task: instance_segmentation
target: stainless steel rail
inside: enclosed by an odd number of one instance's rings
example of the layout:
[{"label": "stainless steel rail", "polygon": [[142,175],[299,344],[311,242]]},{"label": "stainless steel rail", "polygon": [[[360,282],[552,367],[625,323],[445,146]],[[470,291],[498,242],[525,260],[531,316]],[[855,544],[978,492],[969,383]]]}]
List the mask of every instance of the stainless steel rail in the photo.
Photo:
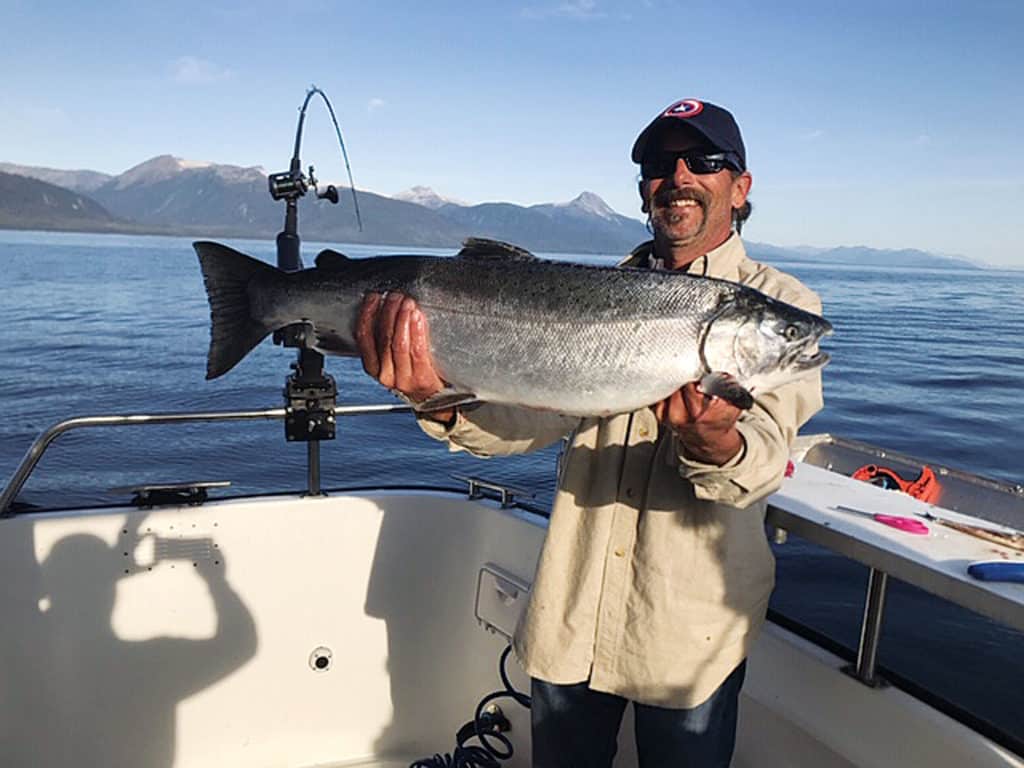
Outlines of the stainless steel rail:
[{"label": "stainless steel rail", "polygon": [[[74,429],[97,427],[130,426],[203,422],[272,420],[283,420],[289,411],[285,407],[265,410],[180,413],[132,414],[76,417],[56,423],[41,433],[31,445],[0,496],[0,517],[6,516],[11,505],[48,448],[60,436]],[[334,409],[335,416],[365,415],[411,411],[410,405],[369,405],[339,406]],[[308,482],[312,492],[319,492],[319,450],[314,458],[311,453],[308,477]]]},{"label": "stainless steel rail", "polygon": [[475,500],[485,497],[481,489],[486,489],[494,492],[499,496],[501,508],[507,508],[513,506],[517,497],[535,498],[535,494],[530,491],[510,485],[494,482],[474,476],[467,476],[459,474],[451,474],[450,477],[468,484],[468,499]]},{"label": "stainless steel rail", "polygon": [[867,594],[854,676],[862,682],[872,687],[876,687],[881,683],[876,676],[876,669],[879,643],[881,638],[882,624],[888,575],[884,572],[871,568],[869,575]]}]

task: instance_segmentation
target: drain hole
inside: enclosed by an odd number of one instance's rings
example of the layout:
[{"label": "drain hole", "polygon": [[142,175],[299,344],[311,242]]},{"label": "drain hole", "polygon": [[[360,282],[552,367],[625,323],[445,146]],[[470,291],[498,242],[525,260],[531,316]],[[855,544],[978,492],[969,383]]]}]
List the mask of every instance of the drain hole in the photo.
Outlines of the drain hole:
[{"label": "drain hole", "polygon": [[330,649],[325,647],[318,647],[310,654],[309,661],[310,667],[316,672],[324,672],[328,670],[332,663],[332,653]]}]

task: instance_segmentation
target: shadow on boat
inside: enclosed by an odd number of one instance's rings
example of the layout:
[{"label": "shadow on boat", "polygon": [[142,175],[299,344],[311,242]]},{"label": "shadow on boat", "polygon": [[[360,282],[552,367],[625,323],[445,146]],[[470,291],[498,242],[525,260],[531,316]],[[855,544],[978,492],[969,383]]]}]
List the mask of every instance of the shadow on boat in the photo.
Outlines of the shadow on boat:
[{"label": "shadow on boat", "polygon": [[[177,710],[184,700],[237,670],[257,652],[257,632],[252,616],[226,579],[222,552],[217,563],[178,563],[181,573],[194,572],[204,581],[216,619],[212,637],[198,639],[161,635],[138,640],[121,638],[114,608],[123,585],[153,569],[131,563],[132,551],[121,536],[112,544],[92,533],[72,533],[56,539],[48,548],[36,539],[34,525],[28,520],[6,525],[4,534],[21,540],[6,543],[5,550],[18,556],[0,561],[3,617],[7,630],[0,634],[0,653],[3,659],[0,690],[0,765],[51,768],[70,766],[129,765],[139,768],[166,768],[175,762]],[[175,622],[173,601],[150,603],[145,621],[132,620],[132,634],[141,634],[147,620],[165,627]],[[131,696],[116,696],[115,691],[133,691]],[[48,735],[26,740],[28,733]],[[199,539],[187,543],[204,545]]]}]

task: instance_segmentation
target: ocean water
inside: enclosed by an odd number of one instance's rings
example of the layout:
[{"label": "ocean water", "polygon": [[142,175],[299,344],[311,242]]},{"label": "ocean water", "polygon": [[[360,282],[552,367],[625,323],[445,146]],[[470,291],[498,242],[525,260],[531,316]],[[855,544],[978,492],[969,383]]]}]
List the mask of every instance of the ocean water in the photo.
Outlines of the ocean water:
[{"label": "ocean water", "polygon": [[[33,439],[48,425],[68,417],[97,414],[278,408],[294,352],[264,342],[231,373],[209,383],[204,378],[210,320],[202,280],[189,239],[166,237],[0,232],[0,478],[8,479]],[[825,374],[826,407],[802,432],[831,432],[1008,482],[1024,482],[1024,421],[1018,417],[1024,382],[1024,272],[932,270],[777,263],[819,293],[837,333],[824,346],[834,357]],[[18,498],[47,509],[125,501],[108,490],[119,486],[189,480],[230,479],[232,495],[303,489],[306,478],[305,446],[285,443],[281,422],[125,428],[72,432],[56,442]],[[897,583],[891,587],[879,662],[1024,742],[1024,668],[1019,659],[1023,636]],[[469,473],[533,490],[540,507],[549,503],[553,489],[555,448],[528,456],[486,461],[451,452],[425,437],[406,414],[341,419],[337,440],[322,445],[322,485],[327,488],[391,485],[458,486],[451,473]],[[866,575],[863,567],[804,542],[793,541],[776,549],[780,580],[772,606],[851,648],[857,643]],[[395,402],[393,396],[363,374],[357,360],[331,358],[326,365],[339,385],[339,404]],[[273,242],[228,240],[233,246],[273,263]],[[325,244],[355,256],[407,252],[414,249]],[[550,255],[555,257],[611,264],[617,256]],[[307,242],[303,252],[308,263],[321,245]]]}]

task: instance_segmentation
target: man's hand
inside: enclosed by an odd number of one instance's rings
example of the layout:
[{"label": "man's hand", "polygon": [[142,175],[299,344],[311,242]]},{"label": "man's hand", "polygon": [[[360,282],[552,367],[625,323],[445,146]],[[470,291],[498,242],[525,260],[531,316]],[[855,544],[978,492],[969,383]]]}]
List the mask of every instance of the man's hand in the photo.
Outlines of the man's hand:
[{"label": "man's hand", "polygon": [[655,417],[673,430],[682,444],[687,456],[701,462],[721,466],[734,457],[743,447],[743,439],[735,425],[742,411],[725,400],[701,392],[695,381],[683,387],[664,400],[652,406]]},{"label": "man's hand", "polygon": [[[400,293],[390,293],[384,296],[378,293],[369,293],[365,298],[356,324],[355,335],[362,359],[364,370],[384,386],[400,392],[414,402],[422,402],[443,389],[445,384],[436,371],[430,352],[429,339],[426,320],[413,299]],[[441,422],[450,422],[454,414],[454,408],[425,414],[431,418]]]}]

